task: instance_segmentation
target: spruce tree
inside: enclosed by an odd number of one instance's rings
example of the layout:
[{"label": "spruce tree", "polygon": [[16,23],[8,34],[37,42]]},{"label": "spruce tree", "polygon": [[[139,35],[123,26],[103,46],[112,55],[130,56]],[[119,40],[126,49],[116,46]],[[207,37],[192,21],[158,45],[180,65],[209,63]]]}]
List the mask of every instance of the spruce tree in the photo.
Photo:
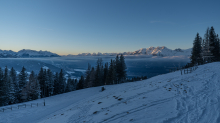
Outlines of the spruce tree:
[{"label": "spruce tree", "polygon": [[114,84],[115,84],[116,78],[115,64],[115,61],[111,59],[110,66],[109,64],[109,69],[106,82],[107,85]]},{"label": "spruce tree", "polygon": [[5,99],[4,101],[5,96],[4,89],[5,85],[3,79],[3,72],[0,66],[0,106],[4,106],[5,102],[4,104]]},{"label": "spruce tree", "polygon": [[26,101],[27,97],[26,85],[27,83],[27,77],[26,68],[25,70],[24,66],[19,74],[18,78],[19,88],[19,99],[18,97],[19,102],[21,102]]},{"label": "spruce tree", "polygon": [[201,43],[202,39],[199,35],[199,33],[197,33],[197,34],[194,41],[193,45],[192,54],[190,58],[191,60],[191,64],[193,65],[202,63],[201,62],[202,58],[201,54],[202,56],[201,52],[202,54],[202,50]]},{"label": "spruce tree", "polygon": [[[4,72],[4,74],[3,79],[5,87],[4,88],[5,96],[4,101],[5,99],[5,105],[11,104],[14,102],[10,102],[14,100],[14,96],[13,93],[14,95],[13,91],[14,87],[15,86],[11,85],[10,77],[9,76],[9,72],[7,67],[6,65]],[[10,85],[11,87],[12,90],[10,90]]]},{"label": "spruce tree", "polygon": [[28,100],[34,100],[39,98],[40,96],[40,85],[36,77],[34,72],[32,71],[29,77],[29,81],[27,85],[29,86],[27,86],[28,92]]},{"label": "spruce tree", "polygon": [[62,68],[59,74],[59,82],[60,88],[59,93],[64,93],[65,91],[65,86],[66,86],[64,74]]},{"label": "spruce tree", "polygon": [[82,89],[83,89],[84,77],[82,75],[77,85],[77,90]]},{"label": "spruce tree", "polygon": [[[17,76],[16,72],[13,67],[12,67],[10,71],[10,77],[11,83],[14,87],[14,92],[13,90],[14,96],[14,101],[12,102],[17,103],[20,101],[18,101],[19,95],[19,86],[17,80]],[[12,91],[12,87],[10,90]]]},{"label": "spruce tree", "polygon": [[119,75],[120,79],[119,78],[120,82],[124,82],[126,78],[127,74],[126,73],[127,66],[126,68],[125,59],[124,57],[121,53],[120,58],[120,62],[119,71],[120,71]]},{"label": "spruce tree", "polygon": [[84,88],[88,88],[89,87],[88,84],[90,80],[91,66],[88,62],[88,69],[87,69],[85,74],[86,80],[85,78]]},{"label": "spruce tree", "polygon": [[95,83],[94,85],[95,79],[95,74],[96,72],[94,67],[92,67],[89,77],[88,87],[94,87]]},{"label": "spruce tree", "polygon": [[121,80],[121,73],[120,75],[121,71],[121,67],[120,69],[121,65],[120,60],[118,54],[115,59],[115,69],[116,75],[116,79],[115,83],[118,84],[119,84],[119,83]]},{"label": "spruce tree", "polygon": [[39,72],[38,77],[37,77],[40,85],[41,95],[40,93],[42,99],[43,98],[46,96],[46,84],[45,77],[45,73],[42,67]]},{"label": "spruce tree", "polygon": [[57,71],[56,74],[54,76],[54,95],[60,94],[60,90],[59,92],[60,88],[59,77],[59,75]]},{"label": "spruce tree", "polygon": [[219,54],[218,50],[219,51],[218,49],[220,48],[216,46],[217,42],[217,37],[215,31],[213,27],[211,27],[211,29],[209,31],[209,44],[210,50],[214,57],[213,57],[212,61],[216,61],[218,58]]},{"label": "spruce tree", "polygon": [[72,86],[71,83],[72,85],[71,81],[72,81],[70,77],[68,77],[67,82],[67,84],[65,92],[69,92],[72,91]]},{"label": "spruce tree", "polygon": [[103,80],[105,86],[106,84],[108,72],[108,63],[105,63],[104,71]]},{"label": "spruce tree", "polygon": [[46,73],[47,77],[47,80],[48,84],[47,82],[48,90],[48,96],[52,96],[54,92],[53,93],[54,89],[54,85],[53,74],[49,68],[47,71],[47,75]]}]

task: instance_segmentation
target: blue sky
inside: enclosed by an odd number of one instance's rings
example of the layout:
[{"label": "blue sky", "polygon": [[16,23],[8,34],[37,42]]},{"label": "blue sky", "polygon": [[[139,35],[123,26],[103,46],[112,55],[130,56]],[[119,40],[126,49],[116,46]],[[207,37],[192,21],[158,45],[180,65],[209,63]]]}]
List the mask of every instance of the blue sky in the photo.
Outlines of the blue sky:
[{"label": "blue sky", "polygon": [[214,26],[216,33],[220,34],[220,0],[137,0],[0,0],[0,49],[18,51],[22,49],[45,50],[57,53],[61,55],[72,54],[76,54],[86,52],[116,52],[133,51],[142,48],[147,48],[151,46],[166,46],[171,49],[180,48],[186,49],[192,47],[192,43],[195,37],[197,32],[203,37],[205,31],[207,27]]}]

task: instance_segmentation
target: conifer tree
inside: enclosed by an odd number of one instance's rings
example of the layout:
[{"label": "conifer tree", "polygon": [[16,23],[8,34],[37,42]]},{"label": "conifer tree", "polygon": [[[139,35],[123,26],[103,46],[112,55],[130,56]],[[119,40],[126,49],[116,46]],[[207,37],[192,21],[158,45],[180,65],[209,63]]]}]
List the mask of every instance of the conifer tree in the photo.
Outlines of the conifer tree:
[{"label": "conifer tree", "polygon": [[66,89],[66,92],[68,92],[72,91],[72,84],[71,86],[72,82],[70,81],[72,81],[70,77],[68,77]]},{"label": "conifer tree", "polygon": [[64,93],[65,91],[65,85],[66,87],[65,83],[66,85],[65,80],[64,74],[62,68],[59,74],[59,79],[60,91],[59,89],[60,93]]},{"label": "conifer tree", "polygon": [[54,95],[60,94],[60,90],[59,92],[60,88],[59,77],[59,75],[57,71],[54,77]]},{"label": "conifer tree", "polygon": [[113,84],[115,84],[116,78],[115,64],[115,61],[111,59],[111,61],[109,67],[109,71],[108,72],[106,84],[108,85]]},{"label": "conifer tree", "polygon": [[193,44],[192,55],[190,58],[191,60],[191,64],[194,65],[199,63],[200,64],[201,64],[202,56],[201,57],[202,53],[202,49],[201,44],[202,39],[199,35],[199,34],[198,32],[196,36]]},{"label": "conifer tree", "polygon": [[37,77],[40,85],[41,95],[40,93],[42,99],[43,98],[46,96],[46,86],[45,73],[42,67],[41,70],[39,72],[38,77]]},{"label": "conifer tree", "polygon": [[217,37],[215,31],[213,27],[211,27],[209,31],[209,46],[210,50],[213,55],[214,56],[212,61],[216,61],[218,58],[219,54],[218,50],[219,52],[219,47],[217,47],[216,43],[217,45]]},{"label": "conifer tree", "polygon": [[127,74],[126,73],[127,66],[126,68],[125,60],[123,59],[125,59],[123,55],[121,53],[120,58],[120,62],[119,71],[120,71],[119,75],[120,79],[119,77],[120,82],[124,82],[126,78]]},{"label": "conifer tree", "polygon": [[102,83],[103,77],[103,67],[102,60],[100,57],[97,61],[97,63],[95,75],[94,84],[93,82],[94,86],[94,87],[99,86],[101,86],[103,82]]},{"label": "conifer tree", "polygon": [[39,82],[38,82],[34,72],[32,71],[29,77],[29,81],[26,88],[27,88],[28,92],[28,100],[34,100],[39,98],[40,96],[40,86]]},{"label": "conifer tree", "polygon": [[19,74],[18,80],[19,86],[19,99],[18,97],[19,102],[26,101],[27,97],[26,85],[27,83],[27,77],[26,68],[25,70],[24,66]]},{"label": "conifer tree", "polygon": [[47,80],[48,92],[48,96],[49,96],[53,95],[54,87],[53,73],[52,73],[50,69],[48,69],[47,72],[46,76],[47,74]]},{"label": "conifer tree", "polygon": [[119,83],[121,80],[121,73],[120,75],[121,71],[121,65],[120,60],[118,54],[115,59],[115,69],[116,75],[116,79],[115,83],[118,84],[119,84]]},{"label": "conifer tree", "polygon": [[83,89],[84,77],[82,75],[77,85],[77,90],[82,89]]},{"label": "conifer tree", "polygon": [[94,67],[92,67],[89,77],[88,87],[94,87],[95,83],[94,85],[95,79],[95,72],[96,72]]},{"label": "conifer tree", "polygon": [[106,84],[108,72],[108,63],[105,63],[104,71],[103,80],[105,86]]},{"label": "conifer tree", "polygon": [[5,84],[3,80],[3,72],[0,66],[0,106],[4,106],[5,104],[5,95],[6,97],[4,90]]},{"label": "conifer tree", "polygon": [[17,76],[16,72],[13,67],[12,67],[10,71],[10,76],[9,74],[11,82],[10,92],[15,94],[13,94],[14,96],[14,101],[13,99],[12,103],[18,103],[19,101],[18,100],[19,94],[18,96],[19,90],[19,88],[17,80]]},{"label": "conifer tree", "polygon": [[88,62],[88,69],[87,69],[85,74],[86,80],[85,78],[84,88],[88,88],[89,87],[88,84],[90,80],[91,66]]}]

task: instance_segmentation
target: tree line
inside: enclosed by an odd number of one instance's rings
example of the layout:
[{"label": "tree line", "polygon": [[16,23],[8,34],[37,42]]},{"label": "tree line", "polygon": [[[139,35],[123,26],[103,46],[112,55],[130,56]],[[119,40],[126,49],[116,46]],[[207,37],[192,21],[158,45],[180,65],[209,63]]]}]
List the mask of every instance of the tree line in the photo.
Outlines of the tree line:
[{"label": "tree line", "polygon": [[120,83],[137,81],[147,79],[146,76],[139,77],[127,78],[126,70],[127,68],[125,63],[125,59],[123,55],[117,55],[115,59],[111,59],[110,63],[106,62],[103,66],[103,62],[101,58],[98,59],[95,67],[91,67],[88,63],[88,68],[84,76],[81,76],[79,80],[77,79],[71,79],[70,77],[66,78],[62,69],[58,74],[58,72],[54,73],[49,69],[45,69],[41,68],[38,74],[36,74],[32,71],[29,75],[25,68],[23,67],[19,74],[16,72],[13,67],[9,70],[6,66],[4,69],[0,68],[0,106],[2,106],[19,103],[38,99],[68,92],[86,88],[99,86],[106,85],[120,84]]},{"label": "tree line", "polygon": [[218,36],[218,34],[216,34],[213,25],[211,28],[207,28],[203,39],[202,39],[198,32],[193,42],[192,54],[190,58],[191,60],[190,64],[187,65],[189,66],[198,65],[211,62],[220,61],[220,40]]},{"label": "tree line", "polygon": [[112,58],[109,64],[108,62],[104,64],[103,65],[103,60],[100,58],[98,58],[97,62],[95,67],[91,67],[90,63],[89,65],[88,63],[88,68],[85,74],[85,81],[83,76],[82,76],[79,82],[79,88],[81,89],[85,88],[94,87],[105,85],[119,84],[122,83],[126,82],[126,76],[127,78],[126,70],[127,68],[125,63],[125,59],[123,55],[121,53],[120,57],[118,54],[114,60]]},{"label": "tree line", "polygon": [[67,92],[76,90],[78,81],[79,80],[75,79],[68,78],[66,82],[66,79],[64,73],[62,69],[59,73],[57,71],[54,75],[50,69],[45,69],[41,68],[38,74],[35,74],[33,71],[28,75],[24,66],[19,74],[17,74],[13,67],[9,70],[6,66],[5,69],[0,68],[0,106],[3,106],[18,103],[24,102],[37,99],[51,96]]}]

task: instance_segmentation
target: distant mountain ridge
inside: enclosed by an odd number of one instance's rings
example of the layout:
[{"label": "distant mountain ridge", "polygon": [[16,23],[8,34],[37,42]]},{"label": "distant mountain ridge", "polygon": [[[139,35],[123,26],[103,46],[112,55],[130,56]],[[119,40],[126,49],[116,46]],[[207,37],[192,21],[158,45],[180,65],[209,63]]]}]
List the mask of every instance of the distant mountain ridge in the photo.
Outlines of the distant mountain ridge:
[{"label": "distant mountain ridge", "polygon": [[49,52],[50,51],[40,51],[42,50],[38,51],[26,49],[22,49],[24,50],[21,50],[17,52],[15,52],[11,50],[0,50],[0,58],[22,58],[37,57],[60,57],[58,54]]},{"label": "distant mountain ridge", "polygon": [[[95,53],[86,53],[78,54],[78,56],[113,56],[118,54],[129,55],[141,55],[162,56],[162,57],[165,56],[190,56],[191,54],[192,48],[186,49],[182,49],[178,48],[174,50],[168,48],[164,46],[160,47],[156,47],[142,48],[133,52],[116,53],[99,53],[101,52]],[[70,54],[69,56],[71,56]]]}]

